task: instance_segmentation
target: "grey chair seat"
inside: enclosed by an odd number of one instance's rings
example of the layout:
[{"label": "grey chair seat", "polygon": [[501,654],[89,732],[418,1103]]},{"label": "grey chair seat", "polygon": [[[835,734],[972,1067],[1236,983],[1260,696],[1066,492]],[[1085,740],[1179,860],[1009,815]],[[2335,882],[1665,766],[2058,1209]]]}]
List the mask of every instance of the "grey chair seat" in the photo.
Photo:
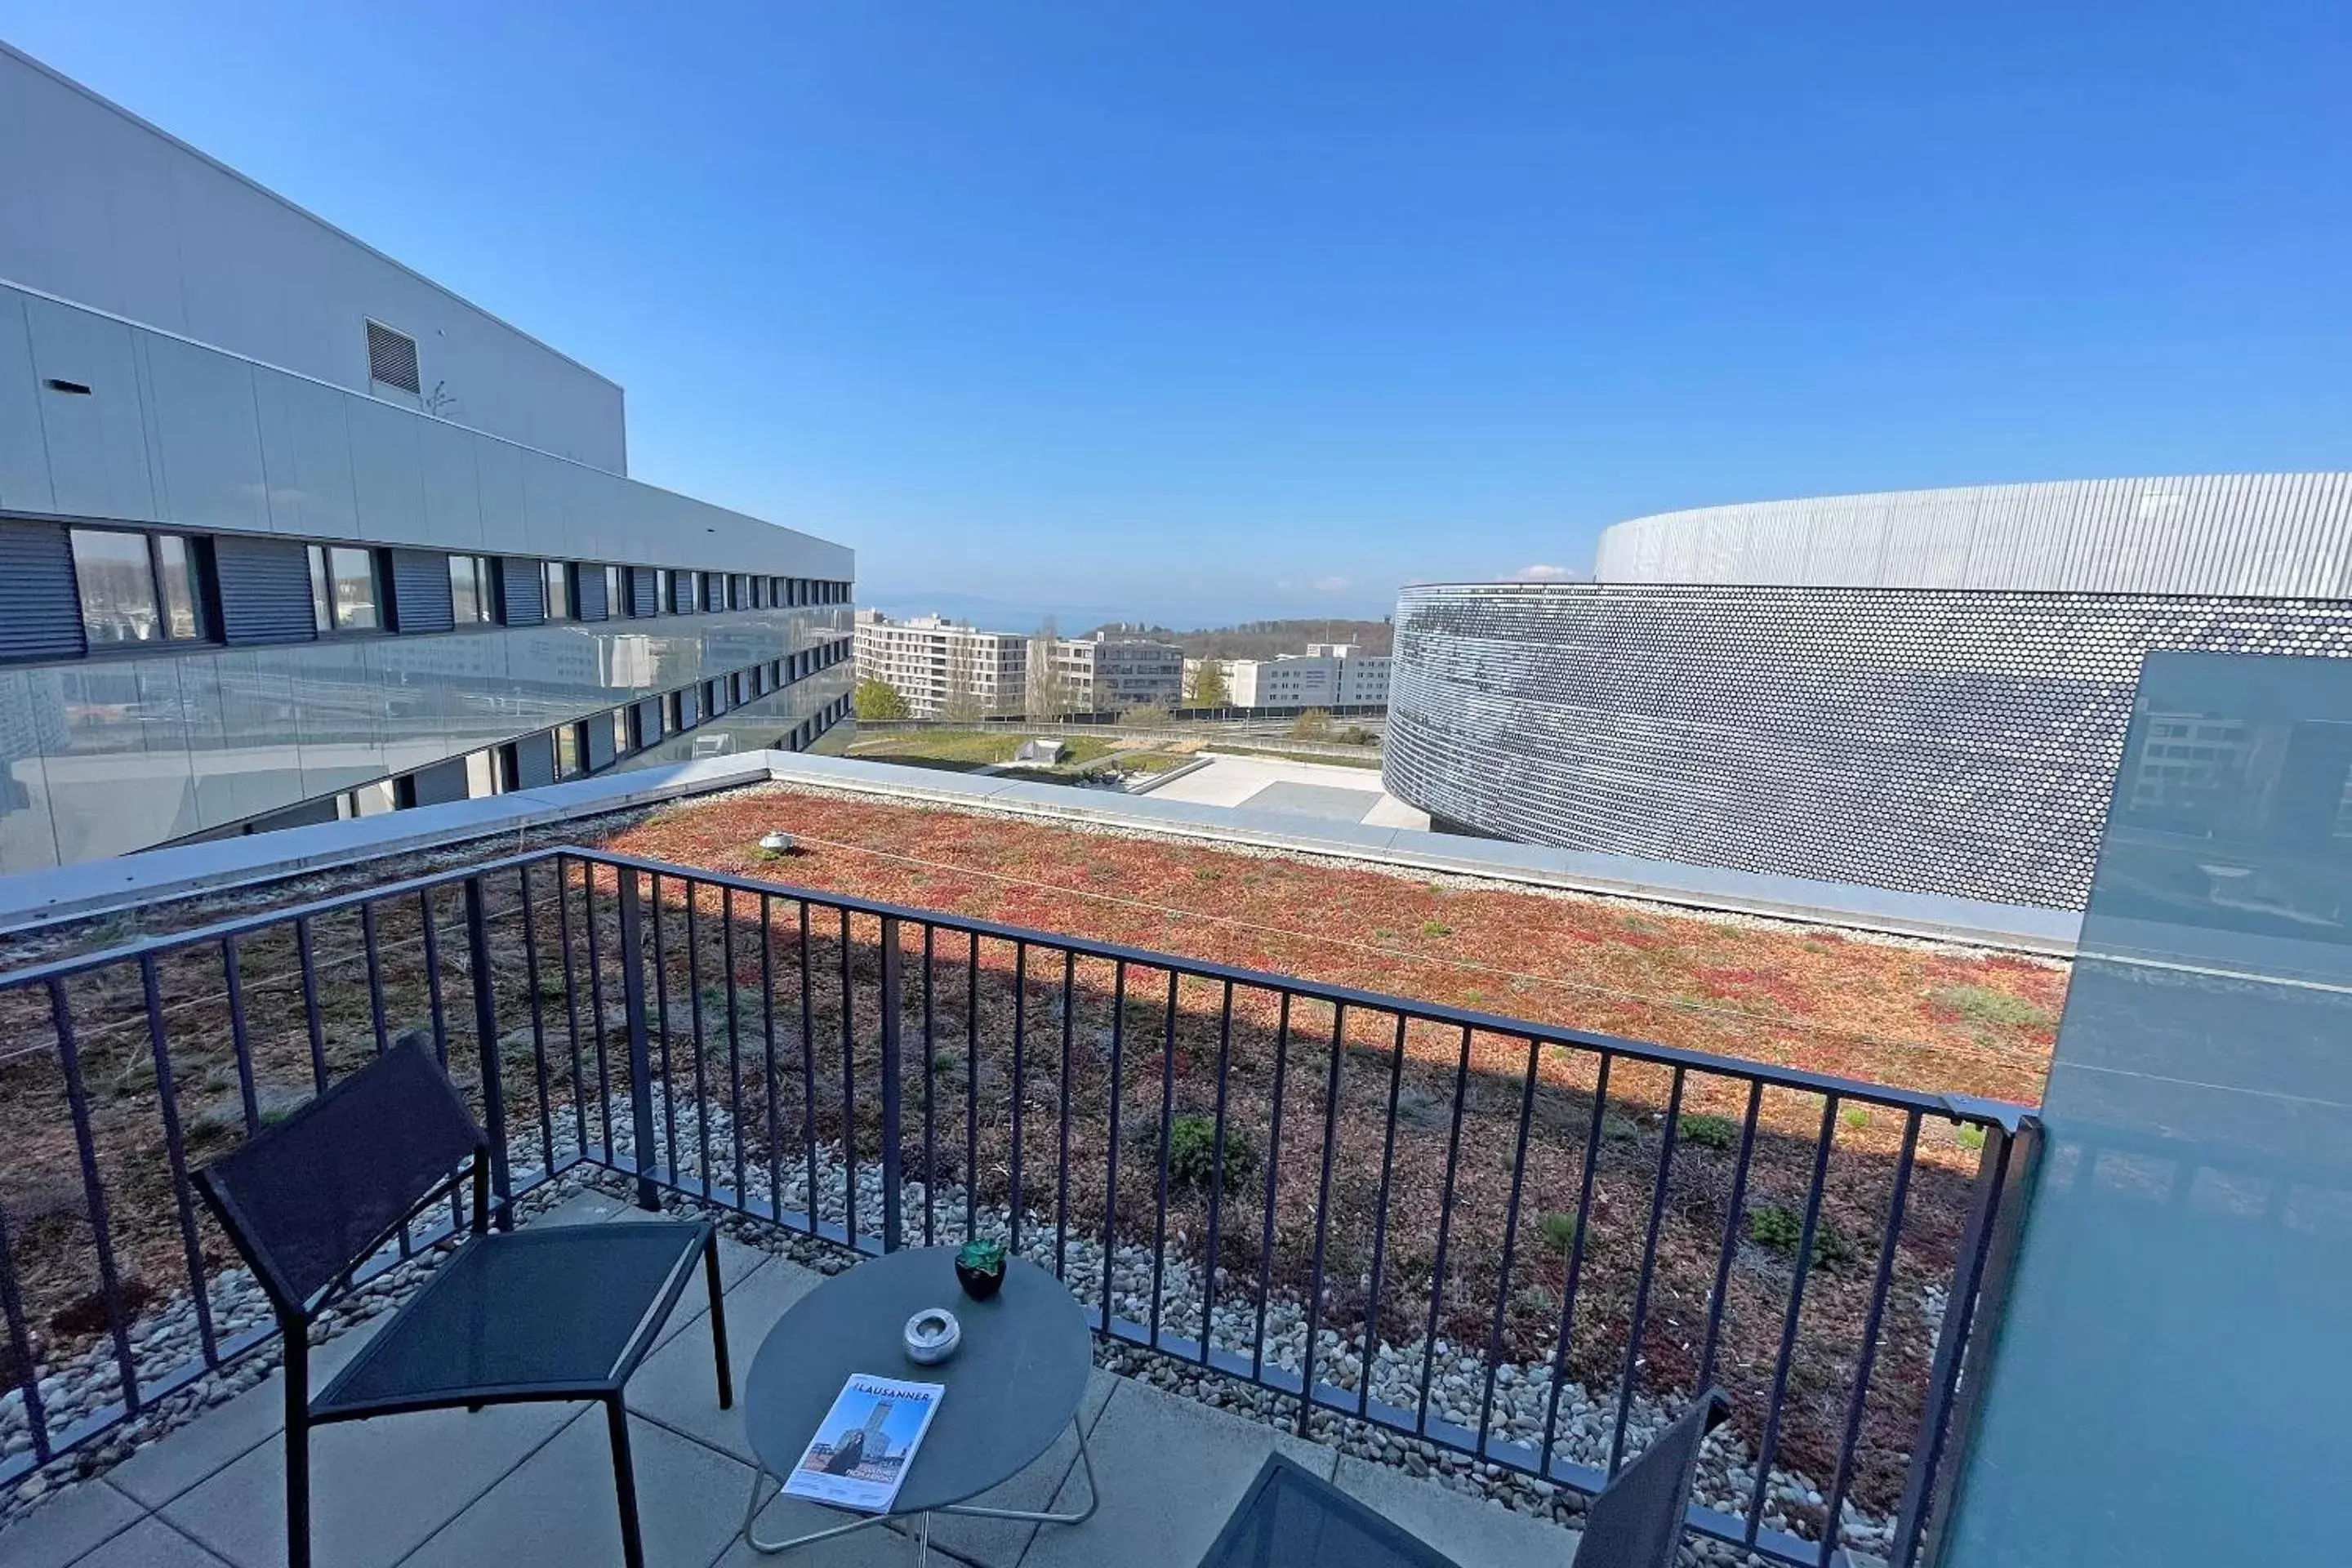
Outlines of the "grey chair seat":
[{"label": "grey chair seat", "polygon": [[316,1418],[529,1398],[591,1398],[617,1391],[646,1352],[689,1279],[708,1235],[703,1226],[656,1221],[569,1226],[478,1237],[466,1244],[311,1403]]}]

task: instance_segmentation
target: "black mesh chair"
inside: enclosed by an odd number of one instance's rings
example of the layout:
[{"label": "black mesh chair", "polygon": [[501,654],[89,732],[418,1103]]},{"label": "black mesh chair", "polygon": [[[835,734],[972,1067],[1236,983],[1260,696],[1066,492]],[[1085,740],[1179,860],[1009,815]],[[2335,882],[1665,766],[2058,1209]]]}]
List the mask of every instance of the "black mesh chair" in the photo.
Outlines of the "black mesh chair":
[{"label": "black mesh chair", "polygon": [[[289,1568],[310,1568],[310,1428],[320,1424],[404,1412],[527,1401],[601,1401],[606,1408],[625,1563],[644,1565],[623,1390],[703,1258],[709,1289],[720,1407],[731,1405],[732,1394],[714,1226],[666,1221],[552,1226],[514,1234],[491,1232],[487,1140],[422,1041],[399,1046],[196,1175],[201,1193],[271,1300],[284,1340],[287,1531]],[[471,1173],[472,1234],[315,1399],[309,1391],[309,1325],[351,1287],[352,1272],[427,1206],[454,1197]]]},{"label": "black mesh chair", "polygon": [[[1203,1558],[1199,1568],[1455,1568],[1452,1559],[1335,1486],[1278,1454],[1269,1457]],[[1675,1568],[1701,1440],[1728,1412],[1722,1393],[1709,1390],[1611,1482],[1589,1507],[1572,1568]]]},{"label": "black mesh chair", "polygon": [[1700,1446],[1706,1434],[1725,1419],[1729,1402],[1719,1390],[1710,1389],[1609,1482],[1585,1512],[1582,1538],[1573,1562],[1575,1568],[1673,1568],[1683,1535]]}]

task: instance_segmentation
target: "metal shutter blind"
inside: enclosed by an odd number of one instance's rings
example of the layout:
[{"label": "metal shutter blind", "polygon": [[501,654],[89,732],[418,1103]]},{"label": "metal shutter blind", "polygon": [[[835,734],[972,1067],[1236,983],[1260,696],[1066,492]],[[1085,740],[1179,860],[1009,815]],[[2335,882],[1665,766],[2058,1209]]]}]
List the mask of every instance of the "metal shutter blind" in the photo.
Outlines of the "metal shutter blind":
[{"label": "metal shutter blind", "polygon": [[585,751],[589,768],[593,769],[610,765],[615,755],[610,714],[601,712],[585,721]]},{"label": "metal shutter blind", "polygon": [[0,660],[79,657],[87,651],[68,532],[60,527],[0,521]]},{"label": "metal shutter blind", "polygon": [[372,321],[366,322],[371,380],[415,394],[422,395],[415,341],[407,335]]},{"label": "metal shutter blind", "polygon": [[544,584],[541,562],[535,559],[508,557],[498,560],[499,592],[502,623],[510,626],[536,626],[544,623]]},{"label": "metal shutter blind", "polygon": [[553,737],[550,732],[523,737],[514,743],[514,788],[526,790],[548,786],[555,782]]},{"label": "metal shutter blind", "polygon": [[392,626],[400,633],[446,632],[455,628],[453,602],[447,557],[442,553],[406,550],[391,551]]},{"label": "metal shutter blind", "polygon": [[305,546],[296,542],[222,534],[214,540],[213,553],[221,605],[222,639],[231,645],[277,643],[312,640],[316,635]]},{"label": "metal shutter blind", "polygon": [[422,806],[462,801],[468,797],[467,774],[464,759],[457,759],[417,771],[410,775],[415,805]]},{"label": "metal shutter blind", "polygon": [[630,614],[634,616],[650,616],[659,613],[656,588],[656,570],[649,567],[636,567],[629,569]]},{"label": "metal shutter blind", "polygon": [[576,581],[576,616],[580,620],[601,620],[608,618],[611,612],[608,605],[604,570],[599,566],[583,563],[574,574]]},{"label": "metal shutter blind", "polygon": [[680,721],[681,729],[691,729],[700,722],[700,706],[698,689],[689,686],[679,692]]},{"label": "metal shutter blind", "polygon": [[657,697],[642,700],[634,704],[635,717],[634,734],[639,748],[657,743],[662,734],[661,701]]}]

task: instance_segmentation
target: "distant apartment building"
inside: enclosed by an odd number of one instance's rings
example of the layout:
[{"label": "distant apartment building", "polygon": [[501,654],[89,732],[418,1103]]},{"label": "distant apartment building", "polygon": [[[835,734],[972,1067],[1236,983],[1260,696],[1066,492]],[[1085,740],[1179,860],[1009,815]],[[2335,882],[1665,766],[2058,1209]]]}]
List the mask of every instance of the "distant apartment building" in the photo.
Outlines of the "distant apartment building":
[{"label": "distant apartment building", "polygon": [[837,544],[630,479],[620,386],[4,44],[0,47],[0,874],[89,860],[170,843],[337,820],[733,750],[805,747],[848,713],[852,552]]},{"label": "distant apartment building", "polygon": [[858,611],[854,625],[856,673],[858,680],[880,680],[896,689],[907,702],[910,715],[920,719],[1021,713],[1026,705],[1029,638],[1020,634],[992,632],[936,616],[894,620],[875,611]]},{"label": "distant apartment building", "polygon": [[991,631],[936,616],[895,620],[874,611],[860,611],[855,627],[857,679],[881,680],[898,691],[916,718],[970,717],[1077,711],[1117,711],[1147,704],[1174,708],[1181,699],[1184,664],[1181,649],[1173,644],[1104,631],[1084,638],[1044,637]]},{"label": "distant apartment building", "polygon": [[1186,662],[1180,646],[1154,639],[1101,632],[1082,639],[1040,639],[1033,647],[1033,658],[1046,658],[1058,691],[1089,710],[1115,712],[1147,705],[1172,709],[1182,703]]},{"label": "distant apartment building", "polygon": [[1355,644],[1308,644],[1307,654],[1267,660],[1235,659],[1223,661],[1228,704],[1238,707],[1355,707],[1385,705],[1388,699],[1390,660],[1386,657],[1362,655]]}]

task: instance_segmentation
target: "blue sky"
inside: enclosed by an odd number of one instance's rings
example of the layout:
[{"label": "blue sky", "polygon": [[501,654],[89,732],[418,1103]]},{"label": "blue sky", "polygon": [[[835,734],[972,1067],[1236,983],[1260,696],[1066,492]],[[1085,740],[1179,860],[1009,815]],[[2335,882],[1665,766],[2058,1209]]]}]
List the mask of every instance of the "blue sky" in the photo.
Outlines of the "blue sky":
[{"label": "blue sky", "polygon": [[2352,16],[2342,0],[1994,0],[1963,8],[1852,3],[1543,5],[916,4],[185,6],[81,0],[11,5],[0,35],[611,375],[626,386],[635,474],[857,545],[862,597],[908,605],[943,595],[1176,621],[1383,613],[1400,583],[1588,565],[1598,528],[1639,512],[1742,499],[1998,479],[2352,466]]}]

